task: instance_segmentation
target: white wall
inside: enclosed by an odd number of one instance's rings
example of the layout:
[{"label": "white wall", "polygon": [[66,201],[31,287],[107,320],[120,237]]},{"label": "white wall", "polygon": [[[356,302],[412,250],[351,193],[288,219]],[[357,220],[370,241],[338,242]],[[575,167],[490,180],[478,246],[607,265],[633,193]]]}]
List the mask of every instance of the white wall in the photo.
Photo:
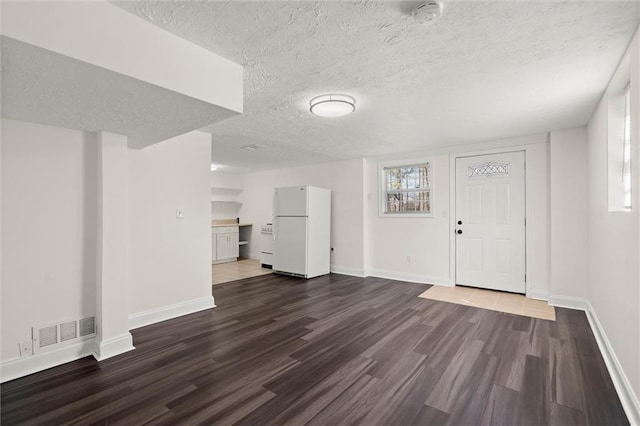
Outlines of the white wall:
[{"label": "white wall", "polygon": [[[415,158],[430,158],[432,162],[432,206],[434,217],[403,218],[399,217],[379,217],[378,166],[389,159],[368,159],[366,163],[366,180],[367,194],[371,194],[371,200],[366,200],[368,263],[367,274],[377,276],[427,283],[448,284],[450,279],[449,244],[449,155],[441,154],[432,156],[416,154],[405,158],[397,158],[398,161],[415,161]],[[407,260],[407,255],[412,257],[411,264]]]},{"label": "white wall", "polygon": [[527,296],[544,299],[549,296],[550,286],[550,242],[552,238],[550,230],[550,214],[552,207],[550,203],[550,186],[549,171],[550,155],[549,143],[535,143],[526,146],[526,189],[527,193],[526,197],[527,227],[526,233],[527,261]]},{"label": "white wall", "polygon": [[587,169],[587,134],[585,126],[574,129],[552,131],[550,137],[550,175],[551,185],[550,189],[551,209],[551,268],[550,275],[551,283],[550,294],[582,298],[588,297],[587,267],[588,244],[587,211],[588,200]]},{"label": "white wall", "polygon": [[[450,204],[450,155],[447,149],[429,153],[418,153],[336,162],[318,165],[244,174],[244,189],[237,198],[244,203],[240,209],[240,221],[254,224],[250,245],[250,256],[259,258],[260,225],[271,221],[272,191],[274,187],[310,184],[333,189],[332,230],[332,245],[335,249],[331,263],[333,272],[361,275],[370,275],[410,281],[450,285],[454,282],[453,260],[450,248],[451,225]],[[549,145],[545,134],[530,137],[485,143],[472,148],[484,153],[511,150],[527,150],[527,221],[528,279],[527,294],[545,299],[549,293]],[[390,161],[415,161],[416,158],[430,158],[433,162],[433,202],[434,218],[380,218],[378,212],[378,165]],[[407,262],[407,256],[411,256],[411,262]]]},{"label": "white wall", "polygon": [[[129,150],[130,256],[130,284],[129,313],[135,314],[211,296],[210,183],[211,135],[201,132],[191,132],[140,150]],[[184,219],[176,219],[176,209],[183,209]]]},{"label": "white wall", "polygon": [[18,341],[31,339],[31,326],[58,320],[77,319],[83,315],[95,313],[96,245],[96,191],[95,146],[84,132],[3,119],[2,124],[2,330],[2,362],[19,356]]},{"label": "white wall", "polygon": [[211,187],[221,189],[235,189],[240,191],[244,189],[244,174],[227,173],[217,170],[211,172]]},{"label": "white wall", "polygon": [[640,55],[637,35],[631,46],[632,134],[632,167],[633,209],[629,212],[608,212],[607,127],[607,104],[605,96],[597,108],[588,126],[588,188],[589,192],[588,215],[589,240],[588,245],[588,268],[589,300],[637,398],[640,394],[640,292],[639,253],[640,239],[639,231],[640,189],[640,154],[640,117],[637,112],[640,108],[640,72],[638,65]]},{"label": "white wall", "polygon": [[[2,120],[2,295],[0,308],[2,319],[2,380],[10,379],[91,354],[86,345],[19,358],[18,342],[31,339],[31,327],[41,324],[77,319],[89,314],[100,314],[96,308],[96,290],[98,266],[113,268],[113,258],[101,260],[97,253],[99,222],[98,181],[99,172],[96,134],[11,120]],[[117,224],[119,239],[113,240],[114,233],[109,231],[108,249],[125,255],[127,260],[118,264],[117,276],[110,270],[105,273],[129,291],[119,291],[119,297],[101,297],[102,312],[125,312],[116,318],[105,314],[101,328],[123,337],[122,342],[114,342],[114,336],[107,336],[107,342],[97,348],[94,356],[101,359],[131,348],[130,337],[126,346],[127,318],[135,317],[135,324],[141,325],[212,307],[210,252],[210,134],[192,132],[141,150],[126,150],[126,138],[117,136],[125,171],[120,177],[103,172],[104,185],[111,185],[111,208],[102,211],[103,219]],[[178,207],[184,210],[184,219],[175,219]],[[124,203],[117,201],[122,196],[128,199]],[[109,292],[115,283],[107,282]]]},{"label": "white wall", "polygon": [[[453,285],[455,281],[455,248],[452,244],[453,226],[451,195],[451,160],[460,155],[465,156],[519,150],[526,150],[527,177],[527,296],[546,298],[549,293],[549,211],[548,144],[545,134],[529,137],[491,142],[459,148],[454,152],[444,149],[433,152],[414,153],[367,160],[365,184],[366,193],[372,195],[372,200],[365,200],[367,230],[366,234],[367,273],[371,275],[418,282],[445,285]],[[433,218],[380,218],[378,212],[378,168],[380,164],[390,161],[398,162],[415,161],[416,158],[432,158],[434,165]],[[407,255],[412,257],[412,263],[407,262]]]},{"label": "white wall", "polygon": [[334,249],[331,259],[331,271],[362,275],[364,267],[363,238],[364,227],[363,220],[363,188],[362,181],[364,160],[358,159],[316,165],[253,173],[245,175],[243,192],[238,197],[243,202],[240,212],[241,222],[253,224],[249,249],[250,257],[259,258],[260,225],[271,221],[273,188],[277,187],[309,184],[320,187],[332,189],[332,207],[331,244]]}]

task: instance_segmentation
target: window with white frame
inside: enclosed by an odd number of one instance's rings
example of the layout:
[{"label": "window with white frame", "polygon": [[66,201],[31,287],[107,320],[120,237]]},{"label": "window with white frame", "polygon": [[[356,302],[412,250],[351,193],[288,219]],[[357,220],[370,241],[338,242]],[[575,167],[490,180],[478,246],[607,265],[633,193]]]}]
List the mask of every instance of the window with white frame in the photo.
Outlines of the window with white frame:
[{"label": "window with white frame", "polygon": [[629,55],[626,55],[621,62],[608,87],[606,96],[607,108],[607,158],[608,180],[608,212],[623,212],[632,210],[632,181],[631,128],[634,124],[631,112],[632,99],[633,93],[630,89],[630,62]]},{"label": "window with white frame", "polygon": [[631,119],[630,108],[631,104],[630,95],[630,87],[627,85],[625,92],[625,103],[624,126],[623,148],[622,163],[622,176],[623,198],[623,206],[625,210],[631,210]]},{"label": "window with white frame", "polygon": [[381,165],[380,170],[380,214],[385,217],[394,216],[398,217],[409,216],[432,217],[432,161],[426,160],[410,164],[403,164]]}]

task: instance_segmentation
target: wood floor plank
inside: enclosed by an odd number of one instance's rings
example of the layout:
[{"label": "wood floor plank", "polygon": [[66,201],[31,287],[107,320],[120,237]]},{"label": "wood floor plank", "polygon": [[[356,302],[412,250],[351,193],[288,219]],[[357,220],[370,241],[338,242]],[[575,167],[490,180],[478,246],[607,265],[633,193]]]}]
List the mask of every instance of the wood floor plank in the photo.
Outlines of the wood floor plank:
[{"label": "wood floor plank", "polygon": [[523,389],[520,395],[521,397],[520,406],[524,408],[521,411],[521,417],[518,424],[535,426],[536,425],[546,425],[550,424],[551,404],[549,393],[549,376],[547,364],[547,360],[536,356],[527,355],[525,363],[523,385]]},{"label": "wood floor plank", "polygon": [[559,405],[571,408],[575,410],[584,411],[583,392],[584,383],[578,372],[579,364],[579,359],[578,355],[571,352],[571,347],[568,341],[551,337],[550,342],[549,366],[550,384],[551,400]]},{"label": "wood floor plank", "polygon": [[496,381],[497,376],[498,360],[495,356],[480,353],[472,368],[470,373],[466,380],[466,384],[456,398],[449,417],[449,425],[456,425],[475,424],[482,418],[489,402],[490,395]]},{"label": "wood floor plank", "polygon": [[424,365],[411,380],[408,384],[404,397],[399,402],[392,412],[390,412],[385,423],[392,425],[405,425],[420,424],[415,421],[423,408],[425,399],[432,391],[440,375],[432,369]]},{"label": "wood floor plank", "polygon": [[479,357],[484,346],[484,342],[476,340],[465,340],[449,364],[426,401],[426,405],[446,413],[450,413],[454,405],[469,384],[470,378],[475,371],[474,366]]},{"label": "wood floor plank", "polygon": [[574,425],[587,424],[586,416],[584,412],[579,410],[572,409],[561,405],[560,404],[552,403],[550,422],[551,425],[556,426],[561,426],[570,424]]},{"label": "wood floor plank", "polygon": [[478,423],[484,426],[511,426],[515,423],[515,419],[521,418],[521,401],[519,392],[497,385],[493,385],[489,396],[486,408],[482,416],[478,418]]},{"label": "wood floor plank", "polygon": [[271,274],[218,285],[213,289],[218,307],[131,331],[137,349],[99,363],[89,357],[1,385],[0,416],[1,425],[116,424],[322,425],[335,424],[387,425],[464,424],[505,425],[624,425],[628,423],[584,312],[556,308],[556,323],[417,297],[431,286],[376,278],[360,278],[333,274],[308,280]]}]

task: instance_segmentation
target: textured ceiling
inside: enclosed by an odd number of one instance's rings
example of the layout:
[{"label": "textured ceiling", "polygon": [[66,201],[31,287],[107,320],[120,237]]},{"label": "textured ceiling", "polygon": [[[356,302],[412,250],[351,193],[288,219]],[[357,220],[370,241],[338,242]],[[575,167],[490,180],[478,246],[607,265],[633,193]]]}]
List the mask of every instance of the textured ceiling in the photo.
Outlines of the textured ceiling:
[{"label": "textured ceiling", "polygon": [[2,54],[2,117],[56,126],[91,131],[107,131],[128,136],[129,146],[139,148],[167,139],[232,116],[237,113],[115,72],[3,36],[1,40]]},{"label": "textured ceiling", "polygon": [[[245,113],[205,128],[213,134],[213,159],[231,171],[255,170],[417,150],[546,132],[586,124],[608,81],[638,25],[638,2],[553,2],[523,2],[503,1],[445,2],[442,20],[420,25],[408,12],[419,3],[358,1],[298,2],[159,1],[116,2],[119,6],[171,32],[245,66]],[[308,100],[315,95],[334,92],[349,94],[357,98],[357,112],[341,119],[320,119],[308,113]],[[268,146],[258,151],[244,150],[240,147],[256,143]]]}]

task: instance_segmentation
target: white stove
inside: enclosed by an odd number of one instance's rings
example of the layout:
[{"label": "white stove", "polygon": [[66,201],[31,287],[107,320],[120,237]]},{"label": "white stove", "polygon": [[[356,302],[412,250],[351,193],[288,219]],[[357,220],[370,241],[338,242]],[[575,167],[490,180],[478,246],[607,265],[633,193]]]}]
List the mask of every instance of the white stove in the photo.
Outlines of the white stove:
[{"label": "white stove", "polygon": [[261,264],[263,268],[272,268],[273,248],[273,228],[271,222],[261,226],[260,257]]}]

